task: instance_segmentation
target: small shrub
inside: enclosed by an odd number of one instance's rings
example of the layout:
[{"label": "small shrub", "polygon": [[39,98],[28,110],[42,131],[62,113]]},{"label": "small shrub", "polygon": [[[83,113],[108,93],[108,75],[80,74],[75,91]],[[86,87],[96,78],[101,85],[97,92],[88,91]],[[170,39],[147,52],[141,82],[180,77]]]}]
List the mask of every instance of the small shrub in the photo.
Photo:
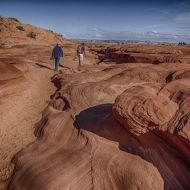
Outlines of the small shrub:
[{"label": "small shrub", "polygon": [[35,40],[36,36],[36,32],[35,34],[32,30],[31,32],[29,32],[27,36],[31,38],[34,38]]},{"label": "small shrub", "polygon": [[21,26],[17,26],[16,28],[22,31],[24,31],[24,28]]},{"label": "small shrub", "polygon": [[94,47],[91,45],[86,46],[90,49]]},{"label": "small shrub", "polygon": [[15,18],[8,18],[14,21],[19,22],[19,20]]}]

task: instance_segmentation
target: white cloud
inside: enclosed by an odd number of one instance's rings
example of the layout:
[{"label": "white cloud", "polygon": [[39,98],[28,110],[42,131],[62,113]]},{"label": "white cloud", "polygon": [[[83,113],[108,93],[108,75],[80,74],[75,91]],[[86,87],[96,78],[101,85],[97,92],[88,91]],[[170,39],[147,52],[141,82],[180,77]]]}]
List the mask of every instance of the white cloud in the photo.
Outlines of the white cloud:
[{"label": "white cloud", "polygon": [[98,29],[88,29],[91,31],[98,31]]},{"label": "white cloud", "polygon": [[146,28],[150,28],[159,27],[163,26],[163,24],[159,24],[155,25],[152,25],[146,26]]},{"label": "white cloud", "polygon": [[98,34],[94,35],[99,38],[103,36],[99,34]]},{"label": "white cloud", "polygon": [[161,10],[161,12],[165,14],[169,14],[170,13],[164,10]]},{"label": "white cloud", "polygon": [[179,4],[183,7],[190,7],[190,4],[189,0],[185,0]]},{"label": "white cloud", "polygon": [[93,31],[102,31],[104,30],[97,28],[93,28],[95,29],[88,29],[86,30]]},{"label": "white cloud", "polygon": [[102,30],[98,30],[100,31],[95,33],[97,34],[90,33],[92,34],[89,34],[89,39],[93,39],[112,40],[137,40],[148,41],[163,42],[163,41],[171,43],[177,43],[181,41],[183,41],[187,43],[190,43],[190,35],[184,35],[165,33],[160,33],[156,31],[148,31],[144,33],[137,33],[129,31],[123,31],[113,32]]},{"label": "white cloud", "polygon": [[181,21],[190,22],[190,12],[188,12],[181,14],[177,15],[177,17],[173,19],[176,21]]}]

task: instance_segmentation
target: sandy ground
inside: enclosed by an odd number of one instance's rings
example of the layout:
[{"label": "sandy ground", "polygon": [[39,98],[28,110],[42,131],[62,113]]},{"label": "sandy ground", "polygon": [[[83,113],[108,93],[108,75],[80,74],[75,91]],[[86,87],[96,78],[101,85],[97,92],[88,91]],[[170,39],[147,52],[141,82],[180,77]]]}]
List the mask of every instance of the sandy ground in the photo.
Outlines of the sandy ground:
[{"label": "sandy ground", "polygon": [[[14,166],[11,162],[12,157],[19,151],[25,147],[29,143],[35,140],[34,131],[34,126],[41,118],[41,114],[44,109],[47,105],[51,95],[55,92],[56,89],[54,85],[51,81],[51,77],[56,73],[54,71],[46,68],[32,67],[25,73],[25,77],[30,81],[30,87],[26,90],[22,92],[12,95],[6,97],[0,100],[0,140],[1,144],[0,149],[0,190],[4,190],[9,182]],[[52,67],[53,70],[53,64]]]}]

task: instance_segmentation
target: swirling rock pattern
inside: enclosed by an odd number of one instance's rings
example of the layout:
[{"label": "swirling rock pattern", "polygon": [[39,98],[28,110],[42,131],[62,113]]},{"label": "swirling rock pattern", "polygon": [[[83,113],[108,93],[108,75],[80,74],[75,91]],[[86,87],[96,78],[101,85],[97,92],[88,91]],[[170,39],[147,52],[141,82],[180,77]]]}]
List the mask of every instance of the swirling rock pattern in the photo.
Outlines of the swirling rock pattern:
[{"label": "swirling rock pattern", "polygon": [[121,123],[123,125],[132,133],[138,135],[146,133],[149,129],[155,129],[160,126],[166,123],[173,117],[175,113],[178,109],[178,105],[177,104],[166,97],[156,95],[156,92],[152,93],[150,92],[154,90],[150,88],[149,85],[141,85],[143,86],[138,86],[131,88],[117,97],[115,102],[112,108],[114,115]]},{"label": "swirling rock pattern", "polygon": [[151,190],[159,189],[182,190],[189,189],[190,185],[190,168],[189,164],[190,158],[189,135],[189,82],[188,72],[184,72],[190,69],[190,65],[183,63],[142,64],[143,63],[110,65],[104,65],[94,66],[88,64],[75,71],[75,73],[63,70],[52,78],[58,89],[52,96],[48,105],[43,112],[41,120],[35,126],[35,132],[36,140],[16,154],[12,161],[15,165],[14,171],[11,182],[9,184],[8,189],[20,190],[45,189],[49,190],[56,189],[88,190],[91,189],[113,189],[117,190],[124,189],[153,189]]},{"label": "swirling rock pattern", "polygon": [[[13,161],[19,169],[19,174],[16,174],[8,189],[127,189],[138,188],[145,189],[148,187],[152,189],[163,189],[163,182],[161,177],[156,168],[151,164],[146,162],[139,157],[134,156],[119,150],[117,143],[111,142],[94,134],[89,133],[72,127],[73,123],[73,119],[69,112],[65,113],[59,111],[52,108],[47,108],[43,114],[43,119],[36,126],[35,133],[38,139],[37,141],[30,145],[16,156]],[[160,181],[157,183],[152,183],[156,180]],[[31,156],[31,152],[35,153]]]},{"label": "swirling rock pattern", "polygon": [[0,97],[2,97],[6,95],[22,91],[22,90],[26,89],[29,84],[28,80],[25,78],[23,72],[22,72],[10,64],[7,64],[3,62],[0,62],[0,76],[1,74],[0,83]]}]

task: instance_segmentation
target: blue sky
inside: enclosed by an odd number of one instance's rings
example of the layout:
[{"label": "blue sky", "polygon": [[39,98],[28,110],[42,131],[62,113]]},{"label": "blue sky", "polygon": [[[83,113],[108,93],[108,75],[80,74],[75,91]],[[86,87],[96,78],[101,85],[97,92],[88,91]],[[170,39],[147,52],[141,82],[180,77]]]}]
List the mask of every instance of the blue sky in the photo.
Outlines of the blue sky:
[{"label": "blue sky", "polygon": [[0,15],[4,17],[12,17],[17,18],[20,22],[33,25],[54,31],[61,34],[68,39],[104,39],[113,40],[117,39],[124,40],[149,40],[155,42],[166,42],[173,43],[183,42],[190,43],[190,0],[112,0],[46,0],[0,0]]}]

